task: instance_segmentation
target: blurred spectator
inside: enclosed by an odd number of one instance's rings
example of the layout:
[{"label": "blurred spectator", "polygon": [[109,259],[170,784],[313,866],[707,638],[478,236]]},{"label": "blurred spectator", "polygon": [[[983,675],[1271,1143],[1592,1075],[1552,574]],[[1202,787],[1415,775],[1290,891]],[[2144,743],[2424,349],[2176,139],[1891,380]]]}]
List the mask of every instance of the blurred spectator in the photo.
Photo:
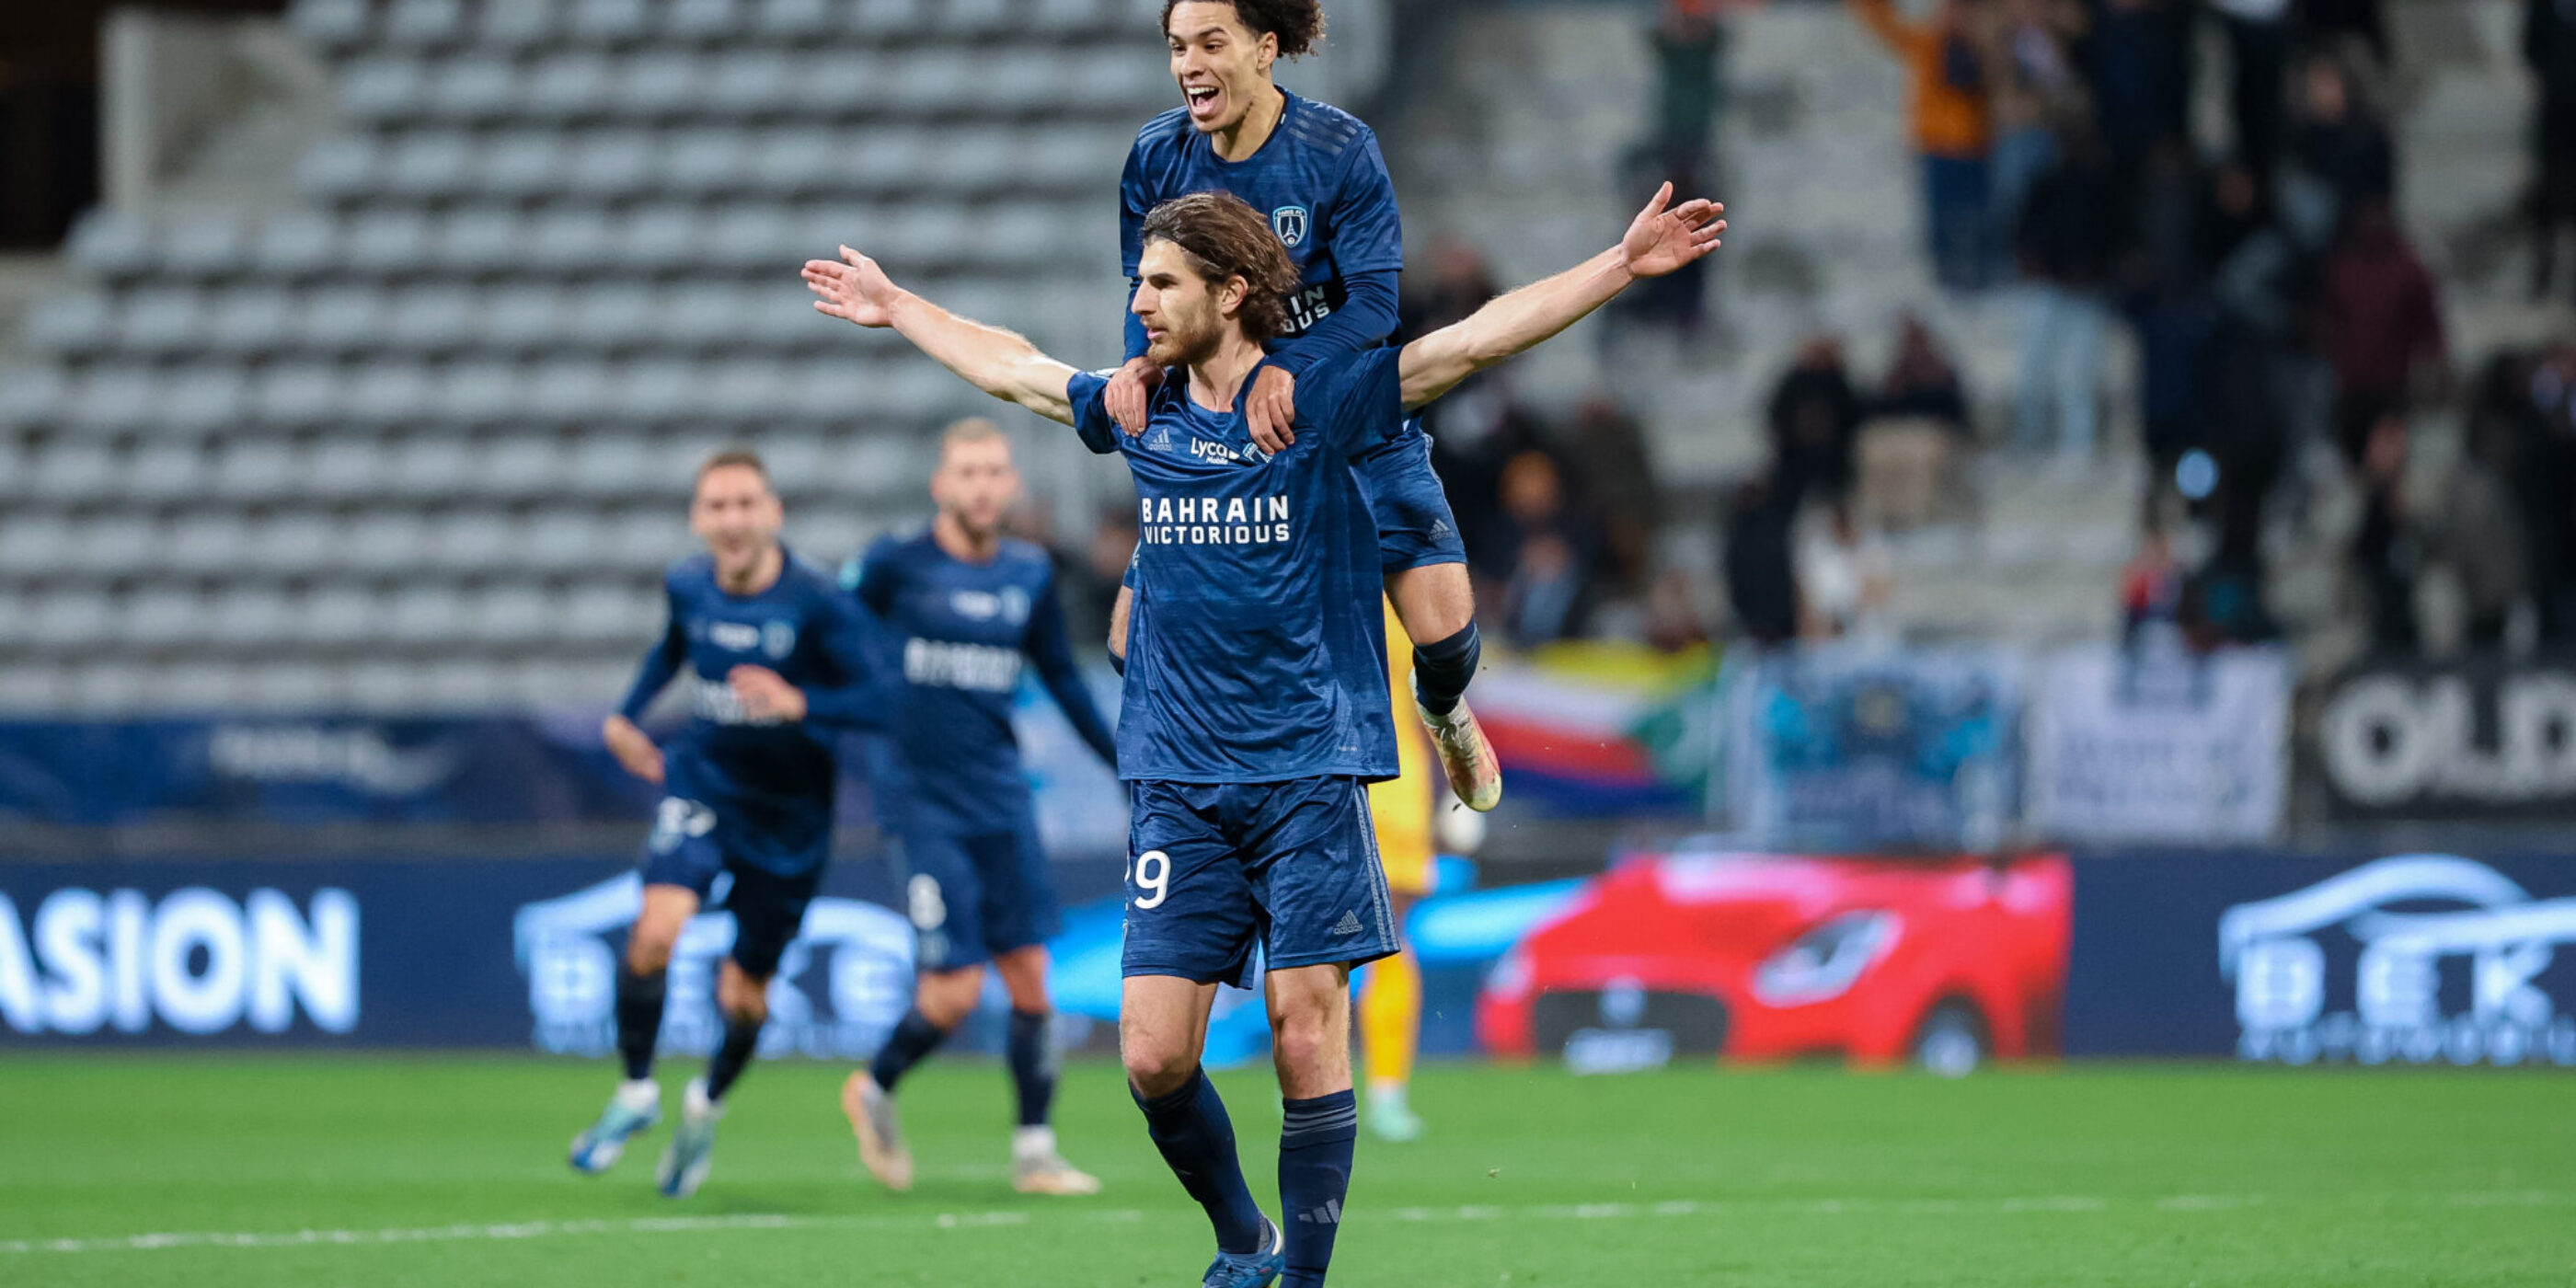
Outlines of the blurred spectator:
[{"label": "blurred spectator", "polygon": [[2282,215],[2287,229],[2304,248],[2320,245],[2358,209],[2372,203],[2387,203],[2393,194],[2394,160],[2389,133],[2359,99],[2351,73],[2335,55],[2320,52],[2304,64],[2296,125],[2290,140],[2289,164],[2281,179]]},{"label": "blurred spectator", "polygon": [[1427,266],[1418,280],[1409,273],[1401,284],[1399,311],[1399,333],[1408,338],[1417,337],[1464,318],[1501,292],[1483,255],[1475,247],[1448,237],[1434,238],[1424,258]]},{"label": "blurred spectator", "polygon": [[1087,541],[1079,550],[1058,551],[1054,560],[1069,635],[1078,648],[1104,647],[1116,595],[1138,540],[1137,518],[1130,506],[1114,504],[1103,507]]},{"label": "blurred spectator", "polygon": [[2088,133],[2070,133],[2065,140],[2066,153],[2033,190],[2015,241],[2029,295],[2022,339],[2015,437],[2026,449],[2039,450],[2054,427],[2060,463],[2070,467],[2089,463],[2098,433],[2100,375],[2109,316],[2109,266],[2122,214],[2102,148]]},{"label": "blurred spectator", "polygon": [[2335,372],[2336,425],[2347,450],[2357,458],[2377,407],[2403,407],[2414,388],[2428,378],[2438,378],[2446,350],[2434,279],[2397,228],[2393,214],[2383,200],[2358,207],[2321,270],[2312,328],[2321,354]]},{"label": "blurred spectator", "polygon": [[1722,571],[1738,633],[1757,644],[1774,645],[1796,638],[1799,629],[1799,598],[1791,559],[1791,531],[1797,506],[1796,488],[1785,486],[1776,475],[1746,481],[1735,490],[1727,519]]},{"label": "blurred spectator", "polygon": [[1801,637],[1811,641],[1842,639],[1886,639],[1893,636],[1884,615],[1893,591],[1892,563],[1884,541],[1861,526],[1848,498],[1810,506],[1797,525],[1794,570]]},{"label": "blurred spectator", "polygon": [[2151,524],[2143,535],[2139,549],[2122,572],[2121,586],[2124,642],[2132,648],[2156,645],[2179,629],[2187,576],[2184,566],[2175,554],[2170,531],[2161,524]]},{"label": "blurred spectator", "polygon": [[1804,342],[1793,367],[1781,377],[1769,401],[1767,417],[1774,457],[1784,484],[1802,496],[1811,491],[1837,498],[1849,489],[1854,475],[1854,442],[1864,413],[1861,401],[1850,381],[1838,338],[1818,335]]},{"label": "blurred spectator", "polygon": [[2085,26],[2085,15],[2076,0],[1995,0],[1998,11],[1986,64],[1992,68],[1990,102],[1991,133],[1990,178],[1995,243],[2008,244],[2033,186],[2059,160],[2058,135],[2077,124],[2086,93],[2076,71],[2072,49]]},{"label": "blurred spectator", "polygon": [[1928,21],[1914,22],[1900,16],[1891,0],[1850,0],[1859,18],[1905,62],[1909,79],[1909,112],[1923,176],[1926,233],[1937,280],[1949,290],[1979,290],[1991,281],[1988,74],[1984,57],[1990,0],[1940,0]]},{"label": "blurred spectator", "polygon": [[2350,558],[2366,602],[2372,647],[2383,652],[2412,653],[2418,640],[2413,610],[2412,587],[2423,562],[2403,494],[2408,448],[2407,426],[2401,414],[2390,408],[2380,410],[2365,427],[2360,458],[2360,481],[2364,492],[2363,517],[2355,536]]},{"label": "blurred spectator", "polygon": [[2303,0],[2299,15],[2303,38],[2311,44],[2357,46],[2367,50],[2375,63],[2383,69],[2388,65],[2390,54],[2383,0]]},{"label": "blurred spectator", "polygon": [[1608,562],[1615,593],[1629,594],[1644,586],[1652,541],[1662,519],[1662,498],[1642,428],[1634,416],[1612,399],[1595,397],[1576,411],[1573,459],[1579,464],[1581,490],[1601,518]]},{"label": "blurred spectator", "polygon": [[[1706,320],[1707,278],[1718,257],[1700,258],[1670,273],[1637,283],[1610,304],[1608,315],[1668,329],[1684,340],[1696,338]],[[1711,191],[1712,186],[1705,177],[1709,164],[1704,153],[1670,150],[1658,153],[1639,153],[1633,160],[1622,191],[1649,190],[1664,182],[1672,183],[1676,193]],[[1606,345],[1615,334],[1615,329],[1605,328],[1600,336]]]},{"label": "blurred spectator", "polygon": [[2185,0],[2100,0],[2085,49],[2099,127],[2119,173],[2130,173],[2153,141],[2188,137],[2191,23]]},{"label": "blurred spectator", "polygon": [[1908,309],[1897,314],[1898,339],[1878,395],[1869,409],[1870,416],[1920,418],[1940,422],[1966,436],[1970,428],[1967,406],[1959,373],[1948,354],[1923,318]]},{"label": "blurred spectator", "polygon": [[2475,650],[2498,651],[2504,647],[2511,615],[2529,601],[2533,585],[2527,525],[2508,473],[2515,466],[2519,448],[2510,427],[2491,422],[2472,424],[2461,458],[2454,467],[2439,503],[2440,522],[2428,536],[2429,555],[2453,567],[2462,590],[2466,643]]},{"label": "blurred spectator", "polygon": [[2203,352],[2217,324],[2217,308],[2205,289],[2208,261],[2205,257],[2213,205],[2183,140],[2167,136],[2151,145],[2133,189],[2134,238],[2125,276],[2124,309],[2138,342],[2140,413],[2143,445],[2150,465],[2150,496],[2155,496],[2183,453],[2200,444],[2208,400],[2203,384]]},{"label": "blurred spectator", "polygon": [[2544,644],[2563,645],[2576,641],[2576,419],[2570,416],[2570,395],[2576,392],[2576,346],[2561,343],[2526,361],[2509,361],[2490,373],[2486,396],[2472,415],[2473,428],[2489,421],[2505,426],[2515,447],[2503,473],[2511,481],[2525,518],[2532,583],[2539,609],[2538,638]]},{"label": "blurred spectator", "polygon": [[1524,452],[1550,450],[1537,419],[1510,398],[1509,387],[1499,372],[1476,375],[1425,409],[1422,415],[1432,440],[1432,463],[1454,512],[1471,569],[1485,577],[1507,576],[1515,538],[1498,502],[1506,463]]},{"label": "blurred spectator", "polygon": [[1532,449],[1512,457],[1502,470],[1500,505],[1513,534],[1513,550],[1501,607],[1505,634],[1516,646],[1529,647],[1582,634],[1591,605],[1590,569],[1596,545],[1569,501],[1557,463],[1549,455]]},{"label": "blurred spectator", "polygon": [[1718,117],[1724,106],[1726,29],[1717,19],[1717,0],[1665,0],[1658,21],[1647,36],[1656,68],[1655,117],[1646,149],[1660,156],[1709,157]]},{"label": "blurred spectator", "polygon": [[1690,577],[1683,569],[1668,567],[1652,579],[1645,615],[1644,638],[1649,647],[1666,653],[1679,652],[1707,644],[1710,638],[1706,623],[1696,604]]},{"label": "blurred spectator", "polygon": [[2257,176],[2270,174],[2279,151],[2287,47],[2286,16],[2289,0],[2207,0],[2221,21],[2229,48],[2232,76],[2229,98],[2235,136],[2235,151]]},{"label": "blurred spectator", "polygon": [[2529,129],[2532,158],[2531,224],[2533,241],[2532,295],[2544,298],[2552,289],[2559,232],[2576,221],[2576,5],[2563,0],[2524,0],[2523,54],[2539,88]]}]

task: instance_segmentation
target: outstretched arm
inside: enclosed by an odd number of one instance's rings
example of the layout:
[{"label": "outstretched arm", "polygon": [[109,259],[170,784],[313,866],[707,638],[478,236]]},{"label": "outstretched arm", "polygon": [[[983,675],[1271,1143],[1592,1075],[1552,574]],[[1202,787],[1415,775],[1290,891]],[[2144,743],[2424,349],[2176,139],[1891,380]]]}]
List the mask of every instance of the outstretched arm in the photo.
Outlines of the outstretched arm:
[{"label": "outstretched arm", "polygon": [[891,327],[918,348],[982,391],[1063,424],[1075,423],[1067,386],[1076,370],[1047,356],[1018,334],[959,317],[894,284],[875,261],[843,245],[840,261],[814,260],[805,264],[802,277],[817,296],[816,310],[870,328]]},{"label": "outstretched arm", "polygon": [[1722,206],[1701,198],[1667,210],[1673,187],[1668,181],[1630,226],[1620,243],[1577,266],[1494,299],[1465,319],[1408,343],[1401,352],[1399,366],[1403,405],[1410,410],[1435,399],[1478,370],[1493,366],[1550,338],[1610,300],[1636,280],[1668,274],[1714,251],[1725,226]]}]

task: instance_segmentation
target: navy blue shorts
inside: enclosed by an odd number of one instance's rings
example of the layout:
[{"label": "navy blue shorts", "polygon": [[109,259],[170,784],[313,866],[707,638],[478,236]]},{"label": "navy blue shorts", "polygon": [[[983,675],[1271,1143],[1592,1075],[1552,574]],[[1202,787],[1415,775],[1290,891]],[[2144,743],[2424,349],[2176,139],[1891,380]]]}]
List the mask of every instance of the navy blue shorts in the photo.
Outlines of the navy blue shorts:
[{"label": "navy blue shorts", "polygon": [[1014,830],[967,834],[933,828],[908,829],[902,840],[905,908],[918,934],[917,962],[925,972],[951,971],[980,965],[995,957],[1048,941],[1061,927],[1059,906],[1033,819]]},{"label": "navy blue shorts", "polygon": [[1434,564],[1465,562],[1465,552],[1454,516],[1431,462],[1431,440],[1418,417],[1408,417],[1398,436],[1352,462],[1379,537],[1382,572],[1391,573]]},{"label": "navy blue shorts", "polygon": [[1391,899],[1380,863],[1364,785],[1351,777],[1314,777],[1271,783],[1218,785],[1149,781],[1134,783],[1122,974],[1126,976],[1170,976],[1250,987],[1255,977],[1256,949],[1271,970],[1330,963],[1360,964],[1396,953],[1400,947]]},{"label": "navy blue shorts", "polygon": [[[663,799],[657,810],[655,826],[646,843],[641,878],[646,885],[675,885],[694,891],[705,908],[730,910],[737,925],[730,956],[752,979],[764,981],[774,975],[783,952],[797,936],[806,909],[818,888],[829,847],[828,832],[810,867],[796,874],[780,874],[744,860],[727,845],[717,811],[704,803],[675,796]],[[720,877],[726,878],[722,891],[717,890]]]}]

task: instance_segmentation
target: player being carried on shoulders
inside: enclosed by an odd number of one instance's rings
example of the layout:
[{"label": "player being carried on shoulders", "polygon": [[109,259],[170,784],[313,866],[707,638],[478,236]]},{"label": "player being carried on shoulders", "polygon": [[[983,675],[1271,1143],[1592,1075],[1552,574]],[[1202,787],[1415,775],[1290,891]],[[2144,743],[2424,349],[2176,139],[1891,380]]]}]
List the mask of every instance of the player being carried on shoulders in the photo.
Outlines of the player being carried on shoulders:
[{"label": "player being carried on shoulders", "polygon": [[[1121,252],[1130,281],[1139,285],[1144,219],[1156,204],[1194,192],[1228,191],[1263,214],[1296,268],[1281,330],[1245,398],[1249,436],[1264,451],[1278,452],[1292,435],[1301,382],[1313,368],[1383,344],[1396,330],[1402,237],[1394,189],[1374,134],[1366,124],[1338,108],[1288,92],[1272,80],[1275,60],[1309,53],[1324,31],[1319,0],[1163,0],[1162,21],[1173,75],[1186,102],[1152,119],[1137,134],[1121,179]],[[1414,646],[1412,697],[1458,799],[1479,812],[1494,808],[1503,790],[1499,764],[1463,696],[1478,667],[1481,649],[1462,538],[1430,459],[1431,442],[1417,420],[1407,418],[1400,432],[1352,459],[1367,520],[1374,528],[1384,589]],[[1128,434],[1143,432],[1150,392],[1164,378],[1142,325],[1130,312],[1125,363],[1109,384],[1106,404]],[[1112,612],[1111,654],[1124,658],[1135,580],[1133,570]]]},{"label": "player being carried on shoulders", "polygon": [[[1152,1140],[1214,1225],[1219,1250],[1203,1281],[1212,1288],[1322,1285],[1347,1194],[1357,1122],[1349,1052],[1348,972],[1398,949],[1363,786],[1396,774],[1379,607],[1353,578],[1369,551],[1345,518],[1358,493],[1348,462],[1400,433],[1407,414],[1469,376],[1557,334],[1640,278],[1662,275],[1710,253],[1724,224],[1704,199],[1670,209],[1667,184],[1615,245],[1576,267],[1492,301],[1466,319],[1402,346],[1363,350],[1308,368],[1290,435],[1273,451],[1250,438],[1245,406],[1298,276],[1269,220],[1232,195],[1204,192],[1160,204],[1144,219],[1139,289],[1131,302],[1157,366],[1181,374],[1151,390],[1146,432],[1123,434],[1107,409],[1108,374],[1077,372],[1010,332],[960,318],[893,283],[877,263],[844,246],[841,261],[811,260],[803,270],[821,311],[869,327],[889,327],[976,387],[1076,429],[1089,448],[1124,455],[1140,495],[1140,579],[1118,731],[1119,772],[1134,788],[1121,1010],[1121,1055]],[[1199,1064],[1207,1019],[1219,982],[1249,983],[1261,956],[1284,1114],[1278,1169],[1285,1227],[1260,1213],[1241,1171],[1229,1118]]]},{"label": "player being carried on shoulders", "polygon": [[913,1006],[871,1063],[846,1082],[842,1100],[869,1172],[893,1190],[909,1189],[913,1170],[895,1109],[894,1092],[904,1073],[934,1050],[978,1004],[987,962],[998,970],[1011,1001],[1006,1057],[1017,1099],[1013,1184],[1027,1193],[1089,1194],[1100,1185],[1060,1157],[1049,1118],[1059,1067],[1052,1043],[1045,942],[1060,928],[1058,908],[1010,715],[1024,662],[1031,664],[1077,734],[1114,769],[1115,744],[1075,665],[1046,551],[1002,534],[1002,521],[1021,489],[1009,441],[991,421],[973,417],[948,427],[930,489],[939,510],[924,532],[881,538],[844,575],[898,660],[904,682],[892,708],[894,772],[874,775],[899,837],[906,870],[905,902],[918,934],[920,974]]},{"label": "player being carried on shoulders", "polygon": [[[665,790],[642,862],[642,906],[619,964],[614,1006],[624,1079],[600,1117],[571,1144],[570,1163],[585,1175],[602,1173],[619,1160],[629,1139],[659,1121],[661,1093],[650,1075],[664,1009],[667,967],[680,934],[723,876],[737,932],[716,984],[726,1031],[703,1076],[687,1084],[681,1121],[657,1171],[661,1192],[675,1199],[693,1194],[706,1177],[725,1095],[750,1060],[767,1015],[766,987],[819,884],[832,842],[836,769],[832,746],[838,728],[879,728],[885,697],[876,684],[866,623],[832,576],[798,560],[778,540],[784,512],[762,461],[748,450],[712,455],[697,471],[689,523],[708,550],[674,564],[664,577],[669,620],[621,706],[603,725],[603,739],[626,769]],[[659,746],[635,723],[665,687],[685,674],[692,717],[667,746]]]}]

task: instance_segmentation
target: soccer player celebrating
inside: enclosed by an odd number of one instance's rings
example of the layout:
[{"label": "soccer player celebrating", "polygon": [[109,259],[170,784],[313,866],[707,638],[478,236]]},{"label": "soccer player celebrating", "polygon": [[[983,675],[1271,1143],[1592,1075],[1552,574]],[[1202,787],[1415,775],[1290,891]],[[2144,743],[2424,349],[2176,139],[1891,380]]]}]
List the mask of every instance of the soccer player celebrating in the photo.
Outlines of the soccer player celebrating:
[{"label": "soccer player celebrating", "polygon": [[[1122,257],[1131,282],[1139,282],[1145,214],[1161,202],[1193,192],[1225,190],[1264,213],[1299,273],[1286,295],[1283,327],[1245,400],[1249,437],[1265,451],[1279,452],[1293,434],[1298,382],[1313,368],[1383,344],[1396,328],[1402,238],[1392,183],[1372,130],[1347,112],[1282,90],[1272,79],[1275,60],[1308,53],[1324,32],[1318,0],[1164,0],[1161,16],[1173,73],[1186,101],[1143,126],[1126,161],[1121,187]],[[1377,539],[1385,591],[1413,641],[1414,700],[1459,800],[1481,812],[1498,804],[1502,788],[1499,764],[1462,695],[1477,669],[1481,652],[1462,540],[1430,458],[1430,441],[1417,421],[1407,420],[1401,432],[1352,461]],[[1131,435],[1145,429],[1150,390],[1163,379],[1143,325],[1132,311],[1127,324],[1127,361],[1110,383],[1106,401],[1114,417]],[[1133,575],[1112,612],[1118,628],[1128,622]],[[1126,653],[1125,630],[1113,627],[1112,652]]]},{"label": "soccer player celebrating", "polygon": [[[724,1098],[752,1056],[767,1013],[766,986],[798,930],[830,852],[836,772],[826,726],[876,727],[883,697],[873,690],[865,621],[831,576],[796,559],[778,540],[784,512],[761,460],[735,449],[711,456],[697,472],[689,523],[708,550],[672,565],[665,578],[669,620],[618,711],[605,720],[602,739],[628,771],[665,789],[642,863],[643,907],[630,932],[616,987],[617,1040],[626,1077],[603,1112],[571,1145],[570,1163],[586,1175],[604,1172],[620,1158],[629,1139],[659,1121],[659,1090],[650,1073],[664,1008],[667,968],[678,936],[724,874],[737,931],[716,985],[726,1031],[703,1077],[687,1084],[681,1120],[657,1172],[661,1191],[672,1198],[693,1195],[707,1174]],[[652,701],[685,670],[692,718],[667,747],[659,747],[635,723]]]},{"label": "soccer player celebrating", "polygon": [[[1142,570],[1118,733],[1119,770],[1134,790],[1121,1016],[1122,1057],[1152,1140],[1214,1225],[1219,1250],[1203,1281],[1212,1288],[1322,1285],[1346,1197],[1358,1121],[1348,1053],[1348,971],[1397,950],[1396,932],[1361,788],[1395,773],[1378,610],[1356,576],[1368,554],[1344,517],[1358,490],[1346,462],[1401,432],[1404,415],[1468,377],[1559,332],[1640,278],[1666,274],[1710,252],[1724,223],[1706,200],[1670,209],[1667,184],[1614,246],[1575,268],[1492,301],[1469,318],[1397,348],[1371,348],[1308,369],[1294,422],[1302,428],[1276,453],[1250,438],[1244,404],[1280,330],[1297,271],[1267,219],[1231,194],[1198,193],[1158,205],[1144,221],[1140,288],[1131,302],[1158,366],[1181,374],[1153,389],[1146,433],[1124,435],[1106,408],[1107,374],[1075,372],[1014,334],[957,317],[893,283],[876,263],[854,251],[804,267],[820,310],[867,327],[890,327],[979,389],[1076,428],[1087,447],[1124,455],[1140,495]],[[1284,1112],[1278,1171],[1285,1229],[1260,1213],[1242,1174],[1226,1109],[1198,1063],[1217,984],[1249,981],[1260,952]]]},{"label": "soccer player celebrating", "polygon": [[1099,1183],[1061,1158],[1048,1121],[1056,1080],[1044,942],[1058,929],[1058,911],[1011,722],[1012,701],[1024,660],[1030,663],[1079,736],[1114,768],[1113,739],[1076,670],[1046,552],[1001,534],[1002,517],[1020,493],[1009,442],[991,421],[975,417],[948,427],[931,487],[938,514],[921,534],[880,539],[856,566],[854,588],[891,647],[899,644],[904,681],[891,720],[903,784],[877,784],[893,801],[906,865],[907,906],[919,934],[920,976],[914,1004],[868,1069],[851,1075],[842,1099],[867,1169],[892,1190],[909,1189],[913,1162],[902,1141],[893,1095],[899,1081],[975,1008],[988,961],[998,970],[1012,1002],[1006,1055],[1019,1106],[1013,1148],[1015,1188],[1031,1194],[1094,1194]]}]

